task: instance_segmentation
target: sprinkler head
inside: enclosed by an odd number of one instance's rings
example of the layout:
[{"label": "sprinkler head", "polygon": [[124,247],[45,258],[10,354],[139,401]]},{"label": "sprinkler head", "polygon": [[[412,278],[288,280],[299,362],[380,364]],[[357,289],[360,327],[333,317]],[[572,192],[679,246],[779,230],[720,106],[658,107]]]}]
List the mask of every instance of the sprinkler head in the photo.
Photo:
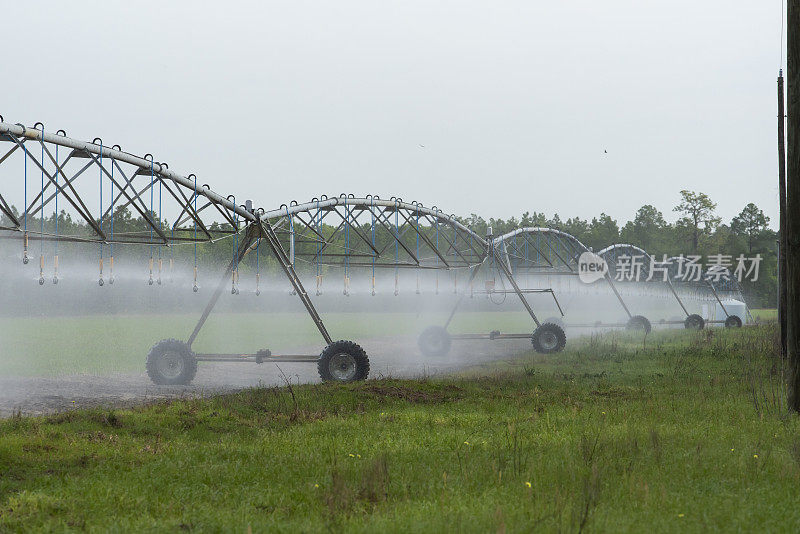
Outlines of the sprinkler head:
[{"label": "sprinkler head", "polygon": [[100,278],[98,281],[99,286],[102,287],[104,284],[104,282],[103,278]]},{"label": "sprinkler head", "polygon": [[52,280],[53,285],[58,284],[59,280],[57,276],[54,276]]},{"label": "sprinkler head", "polygon": [[45,278],[41,277],[39,279],[39,286],[44,285],[45,280],[43,279]]},{"label": "sprinkler head", "polygon": [[198,292],[198,287],[195,283],[195,285],[193,285],[193,292],[196,293]]}]

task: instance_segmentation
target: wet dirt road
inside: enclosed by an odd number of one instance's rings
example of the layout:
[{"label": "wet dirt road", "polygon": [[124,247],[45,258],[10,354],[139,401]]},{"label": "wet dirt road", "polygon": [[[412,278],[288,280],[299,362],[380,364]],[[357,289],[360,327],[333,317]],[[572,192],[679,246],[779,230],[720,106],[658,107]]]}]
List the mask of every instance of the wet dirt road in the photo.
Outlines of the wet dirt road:
[{"label": "wet dirt road", "polygon": [[[165,399],[198,397],[234,391],[250,387],[281,385],[285,383],[283,375],[294,383],[319,382],[316,364],[298,363],[274,364],[201,362],[195,379],[190,386],[155,386],[145,373],[143,358],[141,374],[75,375],[52,377],[0,377],[0,417],[8,417],[18,413],[24,415],[50,414],[72,409],[91,407],[126,407]],[[449,357],[433,360],[425,359],[416,347],[416,339],[365,340],[361,345],[367,350],[371,365],[370,378],[436,376],[454,372],[460,369],[489,361],[516,357],[530,349],[530,344],[524,340],[510,340],[454,342]],[[322,347],[306,347],[310,354],[318,352]]]}]

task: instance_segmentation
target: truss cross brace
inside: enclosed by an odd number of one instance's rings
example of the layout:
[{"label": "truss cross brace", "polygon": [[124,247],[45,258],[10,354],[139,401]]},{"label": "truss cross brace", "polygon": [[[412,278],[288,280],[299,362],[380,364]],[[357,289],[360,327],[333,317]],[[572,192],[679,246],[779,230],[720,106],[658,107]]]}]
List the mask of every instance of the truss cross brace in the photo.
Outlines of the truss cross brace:
[{"label": "truss cross brace", "polygon": [[187,342],[188,346],[191,347],[223,292],[232,273],[255,243],[260,239],[265,239],[269,245],[282,268],[325,341],[328,345],[333,341],[319,314],[315,308],[300,279],[290,261],[271,225],[266,220],[259,220],[259,222],[248,225],[244,236],[239,244],[236,256],[232,259],[210,299]]}]

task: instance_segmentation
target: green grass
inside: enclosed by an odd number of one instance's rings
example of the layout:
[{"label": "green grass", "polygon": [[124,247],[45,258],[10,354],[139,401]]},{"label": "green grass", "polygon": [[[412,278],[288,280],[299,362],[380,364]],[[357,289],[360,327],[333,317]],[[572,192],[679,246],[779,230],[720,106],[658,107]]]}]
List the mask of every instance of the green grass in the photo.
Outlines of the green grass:
[{"label": "green grass", "polygon": [[751,309],[751,313],[757,321],[773,321],[777,320],[777,309],[773,308],[771,309]]},{"label": "green grass", "polygon": [[80,410],[50,417],[14,418],[0,422],[0,530],[179,531],[395,531],[399,532],[488,531],[756,531],[796,532],[800,526],[800,422],[772,404],[782,393],[773,364],[776,344],[774,326],[735,330],[657,332],[646,338],[616,333],[575,342],[562,355],[533,355],[438,380],[375,380],[349,385],[314,385],[248,390],[232,395],[172,402],[128,410]]},{"label": "green grass", "polygon": [[[144,360],[152,345],[165,338],[187,339],[199,316],[198,312],[182,314],[115,315],[80,316],[74,317],[0,318],[0,375],[23,376],[54,376],[68,374],[86,374],[103,375],[116,372],[137,373],[143,370]],[[192,348],[199,352],[222,353],[251,353],[267,347],[275,352],[291,351],[297,346],[323,348],[323,342],[313,323],[305,313],[213,313]],[[326,313],[324,317],[327,328],[336,339],[360,340],[390,336],[415,336],[427,326],[444,323],[448,315],[429,313],[420,314],[384,312],[380,313]],[[530,317],[523,311],[457,313],[449,330],[454,333],[485,333],[497,329],[507,332],[529,332],[532,328]],[[761,322],[776,319],[776,310],[753,310],[754,317]],[[581,316],[572,318],[573,322],[581,322]]]},{"label": "green grass", "polygon": [[[85,373],[92,374],[105,374],[113,372],[142,372],[149,348],[159,340],[170,337],[187,339],[200,315],[193,313],[162,315],[122,315],[0,319],[0,375],[51,375]],[[324,344],[312,321],[303,313],[278,313],[266,314],[212,314],[193,347],[198,352],[251,353],[261,348],[285,350],[305,341],[322,349]],[[325,316],[327,329],[338,339],[362,339],[378,336],[415,335],[426,326],[443,323],[447,315],[415,315],[407,313],[330,313]],[[498,312],[494,313],[463,313],[456,316],[451,330],[455,332],[487,332],[492,328],[525,332],[531,329],[531,319],[524,312]]]}]

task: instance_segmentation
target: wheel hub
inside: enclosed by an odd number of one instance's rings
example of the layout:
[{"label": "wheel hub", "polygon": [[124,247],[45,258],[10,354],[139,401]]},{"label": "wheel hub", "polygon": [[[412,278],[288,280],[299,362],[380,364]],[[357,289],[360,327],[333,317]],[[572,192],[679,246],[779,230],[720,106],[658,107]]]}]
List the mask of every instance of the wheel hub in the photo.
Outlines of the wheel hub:
[{"label": "wheel hub", "polygon": [[430,334],[426,337],[425,342],[429,347],[431,351],[435,352],[441,350],[444,344],[441,336],[440,336],[434,334]]},{"label": "wheel hub", "polygon": [[183,373],[184,367],[184,360],[180,353],[169,351],[162,355],[162,357],[158,359],[157,367],[160,374],[169,379],[176,379]]},{"label": "wheel hub", "polygon": [[350,381],[354,379],[357,373],[357,364],[355,359],[352,355],[345,353],[338,353],[331,358],[329,364],[330,374],[338,381]]},{"label": "wheel hub", "polygon": [[543,349],[548,350],[553,350],[558,344],[558,339],[555,333],[547,331],[548,332],[543,332],[540,336],[540,343]]}]

